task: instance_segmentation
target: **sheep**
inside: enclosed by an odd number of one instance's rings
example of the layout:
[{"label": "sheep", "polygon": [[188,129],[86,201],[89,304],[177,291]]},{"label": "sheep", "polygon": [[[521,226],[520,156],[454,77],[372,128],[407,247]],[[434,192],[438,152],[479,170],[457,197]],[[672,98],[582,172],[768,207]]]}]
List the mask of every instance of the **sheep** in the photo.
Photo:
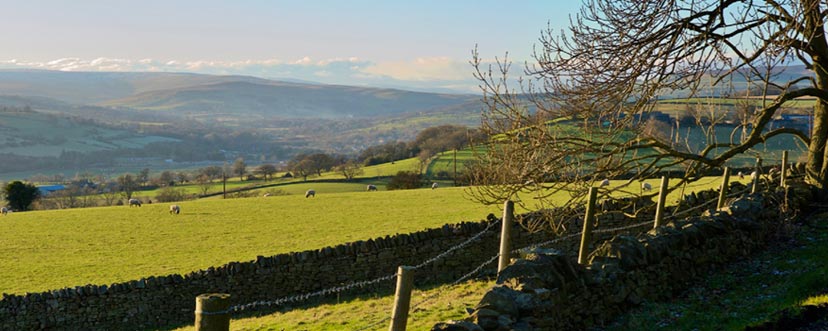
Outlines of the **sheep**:
[{"label": "sheep", "polygon": [[745,179],[744,173],[741,171],[740,170],[737,174],[740,180],[741,180]]},{"label": "sheep", "polygon": [[367,184],[367,191],[377,191],[377,187],[374,185],[369,184],[368,186]]},{"label": "sheep", "polygon": [[432,191],[433,190],[437,188],[438,188],[438,183],[434,182],[431,186]]},{"label": "sheep", "polygon": [[270,195],[270,193],[266,193],[262,196],[265,197],[269,197]]},{"label": "sheep", "polygon": [[316,192],[314,191],[316,190],[311,189],[309,190],[307,190],[305,196],[306,198],[311,197],[315,197]]},{"label": "sheep", "polygon": [[172,214],[179,214],[180,212],[180,207],[181,206],[173,204],[175,205],[170,205],[169,209],[169,213]]},{"label": "sheep", "polygon": [[1,207],[0,209],[0,213],[2,213],[2,215],[7,215],[10,211],[10,209],[6,207]]},{"label": "sheep", "polygon": [[607,186],[609,186],[610,182],[609,179],[603,179],[600,183],[601,188],[602,187]]},{"label": "sheep", "polygon": [[128,202],[130,207],[134,206],[141,207],[142,203],[139,199],[131,198],[133,199],[129,199]]},{"label": "sheep", "polygon": [[648,191],[652,190],[652,187],[650,183],[645,182],[641,184],[641,186],[642,190],[647,191]]}]

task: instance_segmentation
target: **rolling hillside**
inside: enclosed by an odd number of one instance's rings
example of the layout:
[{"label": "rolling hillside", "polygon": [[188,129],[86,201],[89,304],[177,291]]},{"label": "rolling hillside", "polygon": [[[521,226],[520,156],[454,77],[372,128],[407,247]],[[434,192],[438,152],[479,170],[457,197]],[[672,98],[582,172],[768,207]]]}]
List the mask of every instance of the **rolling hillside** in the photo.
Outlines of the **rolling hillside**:
[{"label": "rolling hillside", "polygon": [[460,95],[434,94],[397,90],[328,85],[314,85],[276,82],[258,83],[243,81],[233,81],[140,93],[129,97],[103,102],[102,106],[119,107],[147,110],[162,110],[178,113],[213,114],[265,115],[292,118],[345,118],[386,116],[425,111],[464,103],[475,97]]}]

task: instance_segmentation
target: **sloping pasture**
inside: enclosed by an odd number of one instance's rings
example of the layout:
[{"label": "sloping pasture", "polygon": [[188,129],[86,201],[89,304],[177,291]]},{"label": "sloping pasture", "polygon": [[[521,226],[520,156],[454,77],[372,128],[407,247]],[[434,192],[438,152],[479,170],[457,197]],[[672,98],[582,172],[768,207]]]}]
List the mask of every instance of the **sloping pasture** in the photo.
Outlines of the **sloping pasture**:
[{"label": "sloping pasture", "polygon": [[181,202],[181,215],[169,215],[168,204],[145,204],[141,208],[127,206],[24,212],[16,213],[0,218],[0,293],[25,293],[88,284],[107,284],[156,275],[183,273],[236,261],[254,260],[256,256],[306,250],[398,233],[406,233],[467,220],[478,220],[499,209],[495,206],[483,206],[465,199],[462,188],[453,189],[339,193],[320,192],[317,197],[307,199],[300,195],[235,199],[213,199]]}]

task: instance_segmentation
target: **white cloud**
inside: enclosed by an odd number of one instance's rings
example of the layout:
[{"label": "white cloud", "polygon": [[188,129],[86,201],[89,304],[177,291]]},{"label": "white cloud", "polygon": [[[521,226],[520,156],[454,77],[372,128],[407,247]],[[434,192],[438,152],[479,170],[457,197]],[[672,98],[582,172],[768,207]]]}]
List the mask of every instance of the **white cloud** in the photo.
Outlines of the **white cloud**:
[{"label": "white cloud", "polygon": [[301,59],[293,62],[293,64],[300,65],[307,65],[311,64],[312,61],[310,57],[306,56]]},{"label": "white cloud", "polygon": [[432,80],[453,81],[465,80],[471,78],[471,67],[465,62],[456,61],[446,57],[432,57],[430,58],[419,58],[412,61],[381,62],[362,69],[364,73],[375,75],[386,76],[399,80],[410,81],[428,81]]},{"label": "white cloud", "polygon": [[188,72],[224,75],[245,75],[277,79],[298,79],[333,84],[405,88],[424,90],[444,89],[449,86],[454,90],[468,92],[477,86],[471,75],[471,69],[467,63],[453,60],[445,57],[420,58],[410,61],[384,62],[377,63],[354,57],[342,57],[318,60],[306,56],[299,59],[291,60],[274,59],[225,61],[204,60],[186,61],[172,59],[160,60],[146,58],[137,60],[100,57],[89,60],[70,57],[41,62],[27,61],[18,59],[0,60],[0,69],[30,68],[65,71],[138,72],[144,71],[157,72]]}]

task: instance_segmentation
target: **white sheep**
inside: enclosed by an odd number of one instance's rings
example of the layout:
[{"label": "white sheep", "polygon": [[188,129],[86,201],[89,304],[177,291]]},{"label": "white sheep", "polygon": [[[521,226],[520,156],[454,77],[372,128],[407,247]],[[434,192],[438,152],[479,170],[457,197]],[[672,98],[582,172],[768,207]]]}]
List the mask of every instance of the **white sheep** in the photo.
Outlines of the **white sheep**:
[{"label": "white sheep", "polygon": [[314,191],[316,190],[311,189],[309,190],[307,190],[305,196],[306,198],[311,197],[315,197],[316,192]]},{"label": "white sheep", "polygon": [[368,190],[366,191],[377,191],[377,187],[374,185],[369,184],[366,189]]},{"label": "white sheep", "polygon": [[179,214],[180,212],[180,207],[181,206],[173,204],[175,205],[170,205],[169,209],[169,213],[172,214]]},{"label": "white sheep", "polygon": [[741,180],[745,179],[744,173],[741,171],[740,170],[737,174],[740,180],[741,178]]},{"label": "white sheep", "polygon": [[269,197],[270,195],[270,193],[266,193],[262,196],[265,197]]},{"label": "white sheep", "polygon": [[129,199],[128,202],[130,207],[134,206],[141,207],[142,203],[139,199],[131,198],[133,199]]},{"label": "white sheep", "polygon": [[641,185],[642,190],[647,191],[653,190],[652,189],[652,187],[650,183],[644,182]]},{"label": "white sheep", "polygon": [[432,191],[433,190],[437,188],[438,188],[438,183],[434,182],[431,186]]},{"label": "white sheep", "polygon": [[11,210],[5,206],[0,208],[0,213],[2,213],[2,215],[7,215]]},{"label": "white sheep", "polygon": [[600,183],[601,188],[602,187],[607,186],[609,186],[610,182],[609,179],[603,179]]}]

